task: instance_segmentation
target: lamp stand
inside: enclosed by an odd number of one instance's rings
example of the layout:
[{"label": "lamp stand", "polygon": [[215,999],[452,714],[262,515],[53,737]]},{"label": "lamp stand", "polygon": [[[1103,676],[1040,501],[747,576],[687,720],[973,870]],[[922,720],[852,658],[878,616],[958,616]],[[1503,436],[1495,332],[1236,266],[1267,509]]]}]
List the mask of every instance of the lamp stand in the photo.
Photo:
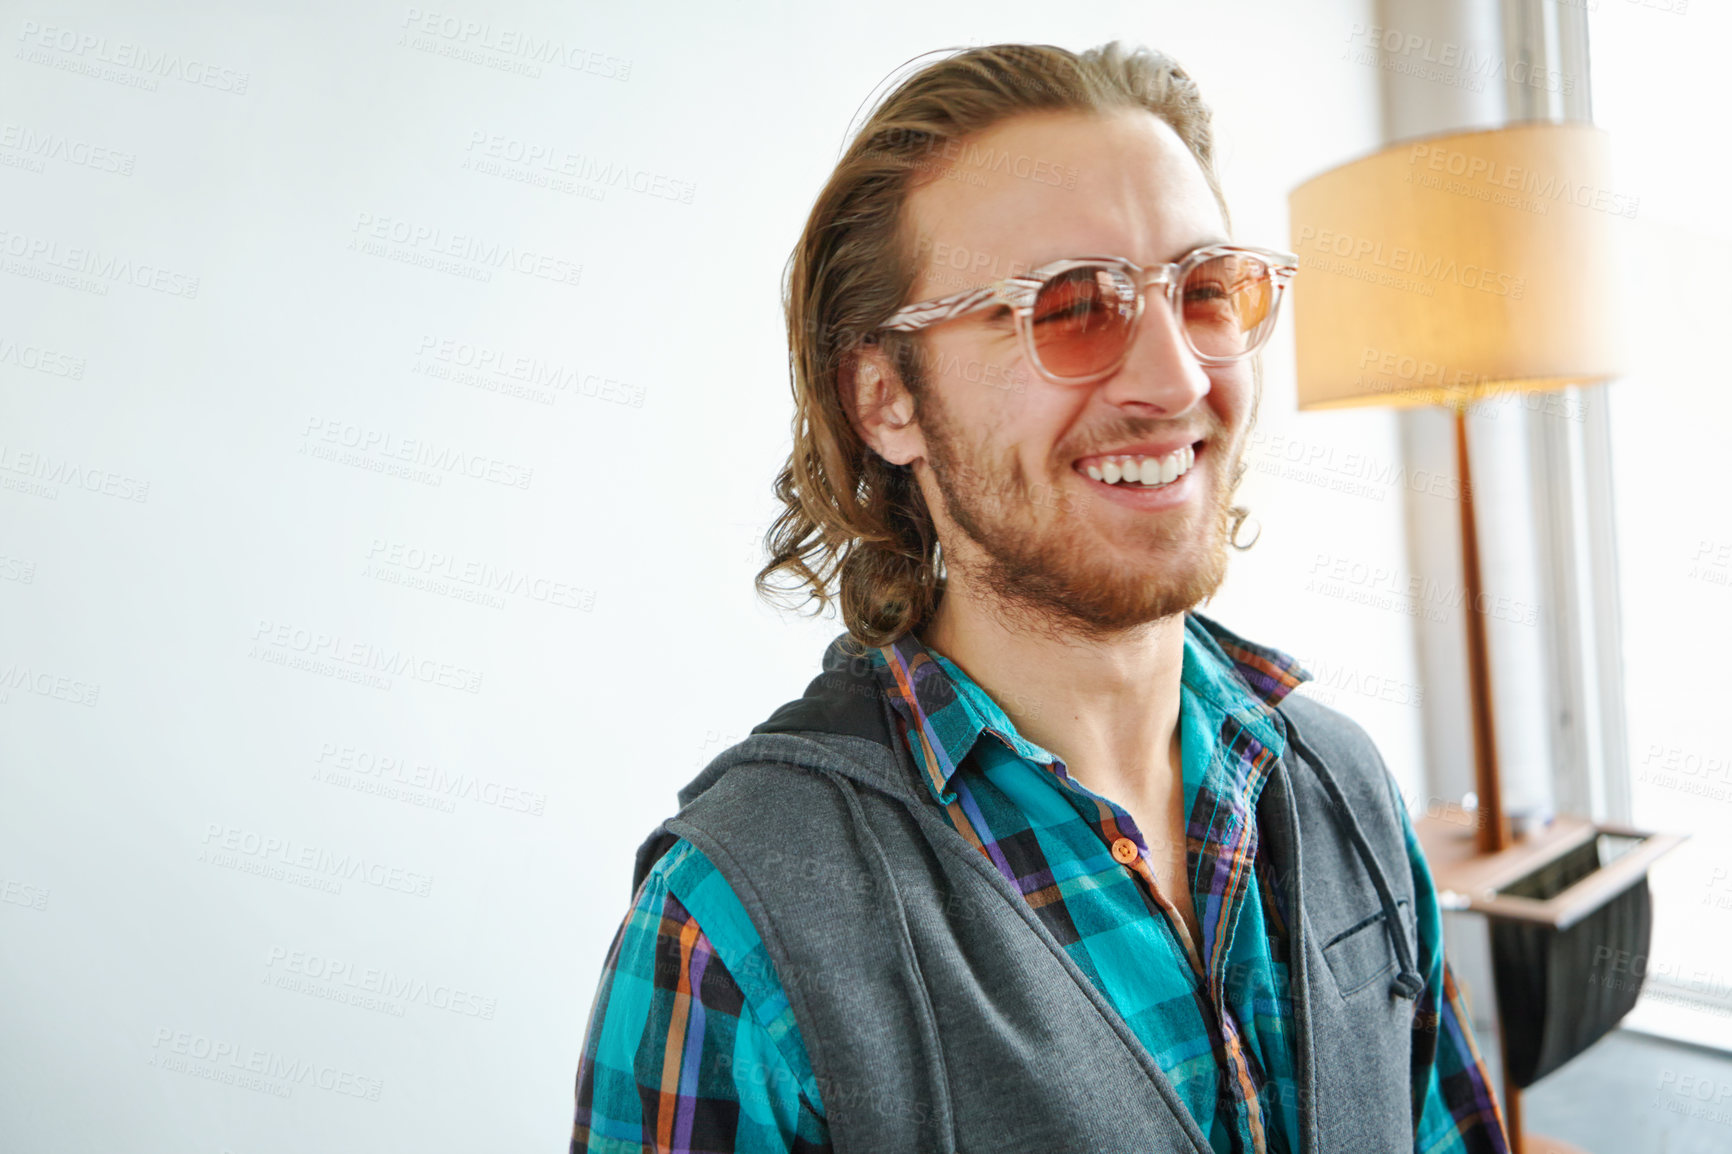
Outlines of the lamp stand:
[{"label": "lamp stand", "polygon": [[[1481,856],[1505,850],[1512,842],[1510,824],[1504,811],[1495,743],[1495,727],[1484,602],[1467,428],[1467,401],[1453,403],[1464,585],[1467,652],[1477,800],[1476,851]],[[1503,1027],[1500,1020],[1499,1032],[1504,1074],[1503,1106],[1510,1154],[1579,1154],[1573,1147],[1536,1135],[1523,1134],[1519,1088],[1512,1083]]]},{"label": "lamp stand", "polygon": [[[1467,401],[1452,403],[1459,495],[1461,546],[1465,600],[1464,613],[1477,804],[1476,851],[1481,855],[1499,852],[1509,844],[1509,830],[1503,809],[1497,759],[1486,624],[1481,609],[1483,592],[1467,426]],[[1501,1020],[1498,1034],[1503,1058],[1506,1137],[1512,1154],[1524,1154],[1519,1093],[1509,1076],[1510,1065]]]},{"label": "lamp stand", "polygon": [[1481,854],[1495,853],[1509,846],[1510,828],[1503,808],[1497,759],[1486,624],[1482,610],[1483,590],[1467,428],[1467,402],[1459,401],[1453,404],[1463,570],[1468,668],[1477,804],[1476,850]]}]

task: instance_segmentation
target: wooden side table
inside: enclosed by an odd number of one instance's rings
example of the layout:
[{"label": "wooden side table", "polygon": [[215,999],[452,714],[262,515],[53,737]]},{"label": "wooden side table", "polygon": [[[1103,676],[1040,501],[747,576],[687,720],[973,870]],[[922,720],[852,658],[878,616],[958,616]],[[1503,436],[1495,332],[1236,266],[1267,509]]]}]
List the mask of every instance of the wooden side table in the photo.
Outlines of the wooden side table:
[{"label": "wooden side table", "polygon": [[[1476,849],[1476,828],[1469,814],[1467,823],[1429,816],[1414,823],[1444,909],[1477,913],[1499,923],[1539,927],[1562,934],[1643,884],[1653,862],[1685,840],[1682,836],[1652,833],[1616,825],[1598,824],[1580,817],[1559,817],[1544,828],[1513,838],[1503,850],[1480,854]],[[1500,997],[1500,1042],[1504,1055],[1504,1104],[1511,1154],[1584,1154],[1575,1147],[1524,1131],[1521,1120],[1520,1087],[1515,1083]],[[1581,877],[1566,881],[1547,877],[1562,860],[1579,858],[1590,852],[1599,863]]]}]

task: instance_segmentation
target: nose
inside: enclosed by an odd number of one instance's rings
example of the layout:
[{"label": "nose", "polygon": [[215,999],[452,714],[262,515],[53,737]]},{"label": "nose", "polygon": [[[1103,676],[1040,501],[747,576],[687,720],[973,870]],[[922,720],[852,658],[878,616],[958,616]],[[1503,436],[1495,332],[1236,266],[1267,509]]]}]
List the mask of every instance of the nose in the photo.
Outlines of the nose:
[{"label": "nose", "polygon": [[1148,286],[1145,306],[1123,365],[1102,383],[1102,396],[1112,404],[1145,410],[1145,415],[1175,417],[1184,414],[1209,393],[1213,382],[1186,343],[1170,304],[1158,285]]}]

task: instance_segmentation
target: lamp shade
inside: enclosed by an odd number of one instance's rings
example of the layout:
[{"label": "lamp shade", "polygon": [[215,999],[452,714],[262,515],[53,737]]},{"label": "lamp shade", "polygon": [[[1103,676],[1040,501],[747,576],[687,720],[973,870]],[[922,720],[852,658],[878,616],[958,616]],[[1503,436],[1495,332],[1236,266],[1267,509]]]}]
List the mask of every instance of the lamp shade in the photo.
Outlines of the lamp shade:
[{"label": "lamp shade", "polygon": [[1317,176],[1290,192],[1291,244],[1301,266],[1292,286],[1299,405],[1302,409],[1371,404],[1390,406],[1464,402],[1511,390],[1538,390],[1599,381],[1621,373],[1622,351],[1617,312],[1615,233],[1619,221],[1634,217],[1636,201],[1611,191],[1609,137],[1592,125],[1569,122],[1532,122],[1405,141]]}]

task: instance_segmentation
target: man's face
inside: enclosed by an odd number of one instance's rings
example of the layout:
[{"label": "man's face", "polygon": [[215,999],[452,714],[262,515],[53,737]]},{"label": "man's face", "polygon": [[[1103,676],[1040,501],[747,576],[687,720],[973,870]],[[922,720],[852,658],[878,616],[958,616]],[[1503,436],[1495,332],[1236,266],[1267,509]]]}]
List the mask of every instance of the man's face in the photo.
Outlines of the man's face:
[{"label": "man's face", "polygon": [[[966,574],[1027,624],[1098,638],[1185,611],[1215,591],[1225,574],[1228,508],[1256,402],[1250,361],[1204,368],[1188,349],[1159,287],[1153,287],[1125,363],[1106,379],[1082,387],[1050,383],[1029,364],[1008,308],[985,311],[925,329],[921,362],[928,385],[913,424],[886,434],[880,445],[891,459],[913,464],[935,519],[947,570]],[[1171,128],[1149,112],[1131,111],[1099,116],[1046,113],[1018,117],[968,142],[947,175],[912,193],[907,216],[923,268],[909,300],[939,298],[1062,258],[1100,254],[1124,256],[1143,266],[1172,261],[1201,244],[1228,239],[1219,210],[1197,163]],[[1195,453],[1189,472],[1153,490],[1092,479],[1087,469],[1123,455],[1155,459],[1186,445]]]}]

